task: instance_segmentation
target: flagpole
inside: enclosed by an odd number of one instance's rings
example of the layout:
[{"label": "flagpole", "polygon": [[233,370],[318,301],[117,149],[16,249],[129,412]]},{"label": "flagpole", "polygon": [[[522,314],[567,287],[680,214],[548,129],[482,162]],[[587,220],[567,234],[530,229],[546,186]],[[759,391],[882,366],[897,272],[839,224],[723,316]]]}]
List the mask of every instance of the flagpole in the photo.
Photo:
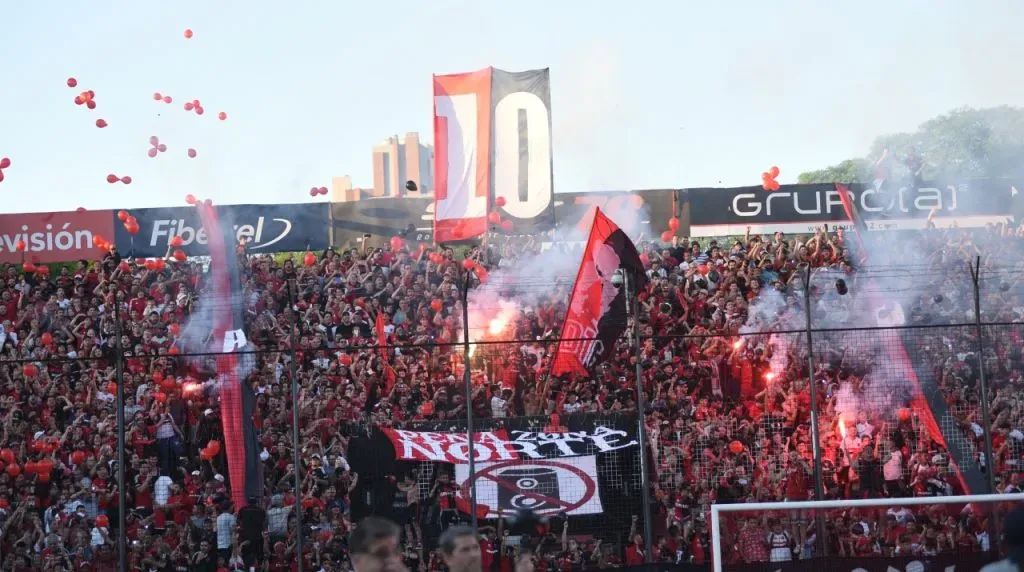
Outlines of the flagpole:
[{"label": "flagpole", "polygon": [[470,271],[466,270],[462,287],[463,352],[464,370],[464,386],[466,405],[468,476],[466,483],[469,490],[470,512],[471,525],[475,535],[478,529],[476,488],[475,483],[475,456],[473,436],[474,430],[474,420],[470,363],[469,320],[468,297],[470,278]]},{"label": "flagpole", "polygon": [[620,270],[615,273],[621,277],[625,292],[627,318],[632,318],[631,336],[635,359],[635,368],[638,418],[638,439],[640,443],[640,466],[642,494],[645,552],[645,563],[653,563],[653,535],[652,530],[653,524],[650,489],[650,473],[647,458],[646,446],[648,441],[644,414],[646,406],[643,383],[643,366],[641,358],[641,350],[637,296],[631,290],[631,278],[629,274]]}]

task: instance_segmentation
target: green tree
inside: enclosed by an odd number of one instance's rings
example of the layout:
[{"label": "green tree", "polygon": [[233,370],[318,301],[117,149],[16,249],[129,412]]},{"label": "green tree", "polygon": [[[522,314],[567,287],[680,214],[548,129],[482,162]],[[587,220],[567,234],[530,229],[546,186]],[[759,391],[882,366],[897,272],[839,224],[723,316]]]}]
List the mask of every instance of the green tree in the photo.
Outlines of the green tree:
[{"label": "green tree", "polygon": [[881,135],[875,139],[866,158],[848,160],[824,169],[802,173],[798,177],[799,183],[830,182],[854,182],[871,180],[873,163],[888,149],[893,160],[891,176],[900,177],[905,174],[901,160],[911,153],[917,154],[925,162],[921,177],[927,180],[967,178],[1014,178],[1024,175],[1024,108],[1002,106],[984,109],[959,108],[924,122],[912,133],[896,133]]}]

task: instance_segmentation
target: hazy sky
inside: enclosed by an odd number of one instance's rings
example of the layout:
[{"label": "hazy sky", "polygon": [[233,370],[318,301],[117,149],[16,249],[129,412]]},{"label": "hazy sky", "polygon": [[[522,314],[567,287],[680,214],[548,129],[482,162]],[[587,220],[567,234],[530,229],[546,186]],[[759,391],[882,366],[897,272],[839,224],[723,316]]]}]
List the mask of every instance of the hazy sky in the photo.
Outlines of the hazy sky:
[{"label": "hazy sky", "polygon": [[[351,174],[357,186],[372,186],[371,146],[391,134],[415,131],[432,140],[431,74],[471,71],[490,65],[511,71],[551,67],[556,191],[759,184],[760,172],[777,163],[783,182],[792,182],[799,172],[863,154],[877,133],[912,129],[923,120],[961,105],[1024,104],[1022,71],[1024,3],[1015,1],[677,2],[550,0],[393,2],[221,0],[59,2],[0,0],[0,154],[13,160],[0,185],[0,212],[180,205],[188,192],[223,203],[307,201],[310,186],[329,186],[332,176]],[[72,103],[76,94],[94,89],[98,108],[91,112]],[[155,160],[146,156],[151,134],[169,147]],[[183,111],[183,102],[199,98],[206,112],[202,117]],[[131,186],[107,184],[107,173],[132,176]],[[154,103],[153,92],[172,95],[173,104]],[[75,90],[64,85],[70,75],[80,82]],[[98,117],[110,123],[106,130],[94,127]],[[194,39],[183,39],[185,28],[194,30]]]}]

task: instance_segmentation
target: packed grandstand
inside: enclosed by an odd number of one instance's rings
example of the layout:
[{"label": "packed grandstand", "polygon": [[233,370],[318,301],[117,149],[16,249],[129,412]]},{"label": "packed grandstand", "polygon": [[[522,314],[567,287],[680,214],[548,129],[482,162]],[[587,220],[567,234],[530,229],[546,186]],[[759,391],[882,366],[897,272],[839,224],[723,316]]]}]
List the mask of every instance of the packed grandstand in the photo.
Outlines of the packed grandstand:
[{"label": "packed grandstand", "polygon": [[[300,557],[306,570],[348,570],[347,536],[360,517],[382,513],[403,525],[402,551],[409,570],[441,570],[435,538],[447,526],[470,520],[460,489],[467,479],[444,462],[402,460],[394,431],[465,431],[466,408],[471,406],[479,431],[536,431],[552,436],[581,426],[591,436],[623,427],[635,439],[637,360],[643,376],[655,562],[704,565],[710,559],[707,517],[710,503],[816,499],[811,409],[817,410],[823,499],[945,495],[968,492],[972,469],[1002,492],[1020,492],[1024,450],[1020,311],[1024,304],[1012,264],[1023,253],[1020,227],[914,231],[908,247],[859,279],[857,251],[833,228],[802,236],[781,235],[638,243],[648,280],[638,297],[639,356],[627,334],[586,374],[548,375],[569,298],[556,287],[519,305],[507,324],[473,351],[471,396],[463,390],[462,285],[469,274],[463,255],[493,275],[542,250],[537,238],[496,237],[465,252],[410,247],[403,242],[288,257],[237,251],[238,271],[246,296],[245,328],[255,362],[245,381],[254,394],[261,493],[239,507],[225,453],[214,355],[188,355],[177,342],[210,288],[202,261],[169,259],[159,264],[125,258],[117,251],[42,273],[31,264],[6,266],[0,286],[0,463],[0,546],[4,569],[115,569],[118,514],[123,510],[129,568],[150,570],[291,569]],[[645,562],[636,448],[630,454],[597,462],[603,517],[575,504],[579,520],[557,511],[526,534],[501,509],[480,512],[485,570],[511,570],[513,557],[531,535],[537,570],[601,568]],[[864,556],[964,554],[991,548],[985,516],[923,507],[829,514],[825,542],[831,555]],[[815,549],[813,521],[790,513],[744,520],[723,533],[723,558],[730,563],[809,558]],[[844,328],[881,283],[909,269],[934,287],[906,287],[900,306],[900,329]],[[881,347],[906,347],[917,379],[938,388],[947,411],[938,434],[929,431],[912,392],[886,376],[906,376]],[[116,396],[120,378],[124,392],[126,506],[118,506]],[[983,331],[976,327],[968,266],[979,256],[994,269],[982,294]],[[786,314],[802,316],[802,278],[810,271],[814,339]],[[979,404],[982,367],[991,405],[986,417]],[[765,307],[762,290],[774,290],[778,305]],[[809,376],[819,387],[812,403]],[[987,433],[994,458],[985,459]]]}]

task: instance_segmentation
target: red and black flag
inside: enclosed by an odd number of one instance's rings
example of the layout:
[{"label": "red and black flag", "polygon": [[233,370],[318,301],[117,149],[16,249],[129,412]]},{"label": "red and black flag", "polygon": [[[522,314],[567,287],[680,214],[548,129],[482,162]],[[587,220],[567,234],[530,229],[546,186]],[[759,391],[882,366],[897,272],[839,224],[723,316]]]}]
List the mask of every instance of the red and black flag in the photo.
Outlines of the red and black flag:
[{"label": "red and black flag", "polygon": [[243,326],[246,305],[236,251],[233,224],[221,224],[214,206],[202,204],[197,207],[207,236],[210,261],[210,292],[204,303],[209,310],[211,323],[210,351],[217,353],[216,365],[220,391],[220,405],[232,500],[237,510],[245,506],[250,498],[262,498],[263,478],[259,444],[253,419],[256,408],[256,395],[245,379],[253,367],[253,356],[245,351],[251,349]]},{"label": "red and black flag", "polygon": [[585,374],[588,368],[607,358],[614,348],[615,341],[627,328],[627,320],[625,284],[614,284],[613,275],[621,268],[629,282],[629,287],[634,296],[646,286],[647,278],[636,247],[624,232],[600,210],[596,209],[570,301],[552,368],[552,374],[557,376],[567,373]]}]

